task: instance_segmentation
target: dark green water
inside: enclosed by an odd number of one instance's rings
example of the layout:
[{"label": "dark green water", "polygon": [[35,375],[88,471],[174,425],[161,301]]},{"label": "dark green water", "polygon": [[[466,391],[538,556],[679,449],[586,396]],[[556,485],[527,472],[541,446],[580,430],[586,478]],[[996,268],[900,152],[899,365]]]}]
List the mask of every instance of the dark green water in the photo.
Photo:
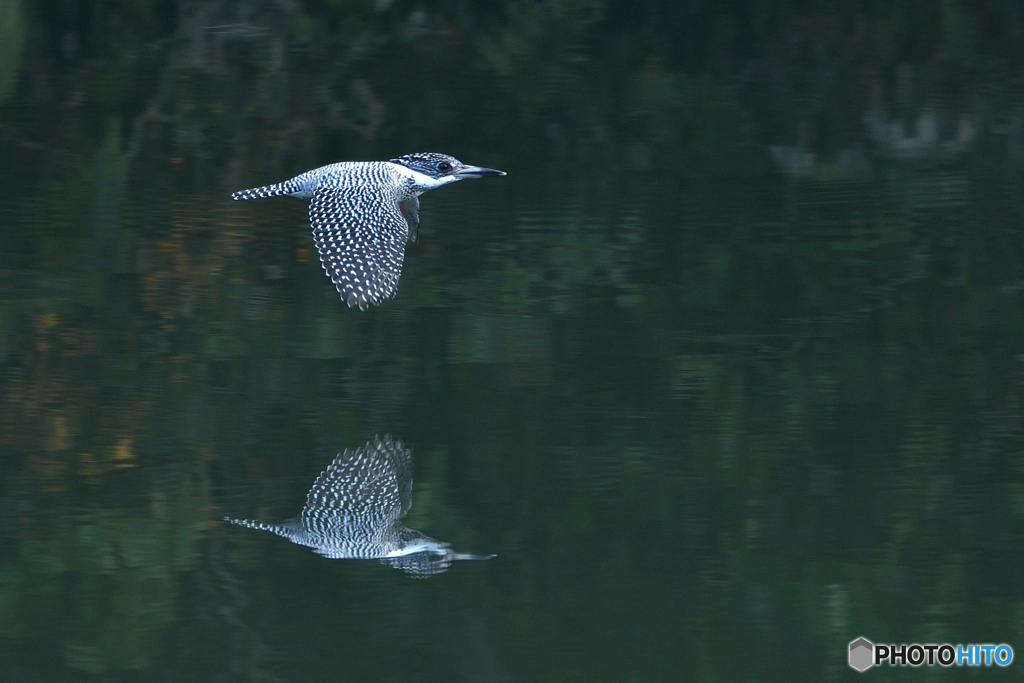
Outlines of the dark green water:
[{"label": "dark green water", "polygon": [[[1015,3],[680,2],[593,0],[470,2],[0,2],[0,666],[0,681],[793,681],[1018,677],[1024,668],[850,670],[846,645],[859,635],[880,643],[1006,643],[1024,649],[1024,11]],[[346,308],[319,267],[303,201],[287,198],[235,204],[229,194],[335,161],[390,158],[416,151],[440,151],[509,173],[424,194],[419,244],[409,247],[397,297],[365,312]],[[298,513],[310,485],[335,454],[389,433],[413,448],[415,483],[409,526],[491,559],[418,581],[375,561],[329,560],[270,534],[224,525],[223,515],[281,521]]]}]

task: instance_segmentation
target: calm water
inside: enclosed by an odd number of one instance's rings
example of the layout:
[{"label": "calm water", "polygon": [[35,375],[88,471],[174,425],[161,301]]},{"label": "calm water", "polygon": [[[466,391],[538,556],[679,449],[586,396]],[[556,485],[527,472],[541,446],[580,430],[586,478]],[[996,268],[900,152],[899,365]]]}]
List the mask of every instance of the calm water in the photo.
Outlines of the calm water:
[{"label": "calm water", "polygon": [[[910,3],[895,8],[834,4],[565,1],[260,3],[36,3],[0,0],[0,588],[0,681],[787,681],[854,680],[846,645],[859,635],[880,643],[1004,643],[1024,649],[1024,242],[1024,13],[1016,4]],[[235,204],[229,194],[338,160],[385,159],[416,151],[440,151],[509,173],[424,194],[419,244],[409,247],[397,297],[365,312],[346,308],[319,266],[303,201],[285,198]],[[329,560],[274,535],[224,524],[224,515],[278,521],[297,515],[314,480],[336,454],[388,433],[413,449],[413,507],[405,523],[464,552],[497,554],[419,581],[372,560]],[[862,674],[880,679],[1020,678],[1021,662],[1004,669],[895,669]]]}]

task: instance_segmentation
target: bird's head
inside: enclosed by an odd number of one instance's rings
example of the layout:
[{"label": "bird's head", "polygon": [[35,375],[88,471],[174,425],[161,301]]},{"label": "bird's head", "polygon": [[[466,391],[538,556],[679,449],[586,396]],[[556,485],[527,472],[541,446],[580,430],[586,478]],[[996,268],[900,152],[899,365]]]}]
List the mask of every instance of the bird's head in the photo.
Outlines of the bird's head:
[{"label": "bird's head", "polygon": [[498,170],[467,165],[448,155],[437,153],[414,153],[390,160],[391,162],[405,167],[411,170],[424,175],[433,180],[451,182],[464,179],[491,176],[502,176],[507,174]]}]

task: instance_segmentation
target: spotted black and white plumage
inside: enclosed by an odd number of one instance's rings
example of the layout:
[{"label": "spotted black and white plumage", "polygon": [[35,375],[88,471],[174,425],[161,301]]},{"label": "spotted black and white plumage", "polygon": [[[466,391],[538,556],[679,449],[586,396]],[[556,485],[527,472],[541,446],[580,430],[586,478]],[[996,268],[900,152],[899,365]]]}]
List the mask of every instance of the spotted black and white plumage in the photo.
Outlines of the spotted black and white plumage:
[{"label": "spotted black and white plumage", "polygon": [[409,512],[412,499],[412,469],[411,450],[404,448],[402,443],[385,436],[383,440],[376,438],[361,448],[341,453],[316,480],[307,496],[306,504],[298,520],[280,525],[225,517],[225,521],[250,528],[273,532],[298,544],[310,547],[323,556],[330,558],[376,559],[419,578],[446,571],[454,560],[487,559],[492,556],[462,554],[451,550],[449,544],[439,542],[400,524],[400,520]]},{"label": "spotted black and white plumage", "polygon": [[310,218],[316,244],[324,269],[335,285],[342,299],[351,307],[367,308],[395,295],[401,271],[406,242],[417,242],[419,222],[419,196],[428,190],[467,178],[505,174],[500,171],[466,165],[450,156],[434,153],[417,153],[382,162],[340,162],[312,170],[282,183],[236,192],[232,196],[235,201],[284,195],[311,199]]}]

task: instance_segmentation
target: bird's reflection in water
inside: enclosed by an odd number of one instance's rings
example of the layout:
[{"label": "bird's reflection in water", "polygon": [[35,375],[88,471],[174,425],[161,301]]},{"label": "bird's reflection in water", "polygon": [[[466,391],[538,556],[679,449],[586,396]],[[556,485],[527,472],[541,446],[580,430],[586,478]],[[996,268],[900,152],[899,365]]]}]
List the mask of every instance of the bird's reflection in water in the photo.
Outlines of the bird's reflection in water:
[{"label": "bird's reflection in water", "polygon": [[399,521],[410,511],[412,494],[412,453],[399,441],[386,436],[353,451],[347,450],[338,455],[312,486],[298,520],[277,525],[255,521],[224,517],[227,522],[255,529],[270,531],[301,545],[310,547],[327,558],[375,559],[420,578],[446,571],[455,560],[484,560],[495,556],[459,553],[452,550],[448,544],[437,541],[402,525]]}]

